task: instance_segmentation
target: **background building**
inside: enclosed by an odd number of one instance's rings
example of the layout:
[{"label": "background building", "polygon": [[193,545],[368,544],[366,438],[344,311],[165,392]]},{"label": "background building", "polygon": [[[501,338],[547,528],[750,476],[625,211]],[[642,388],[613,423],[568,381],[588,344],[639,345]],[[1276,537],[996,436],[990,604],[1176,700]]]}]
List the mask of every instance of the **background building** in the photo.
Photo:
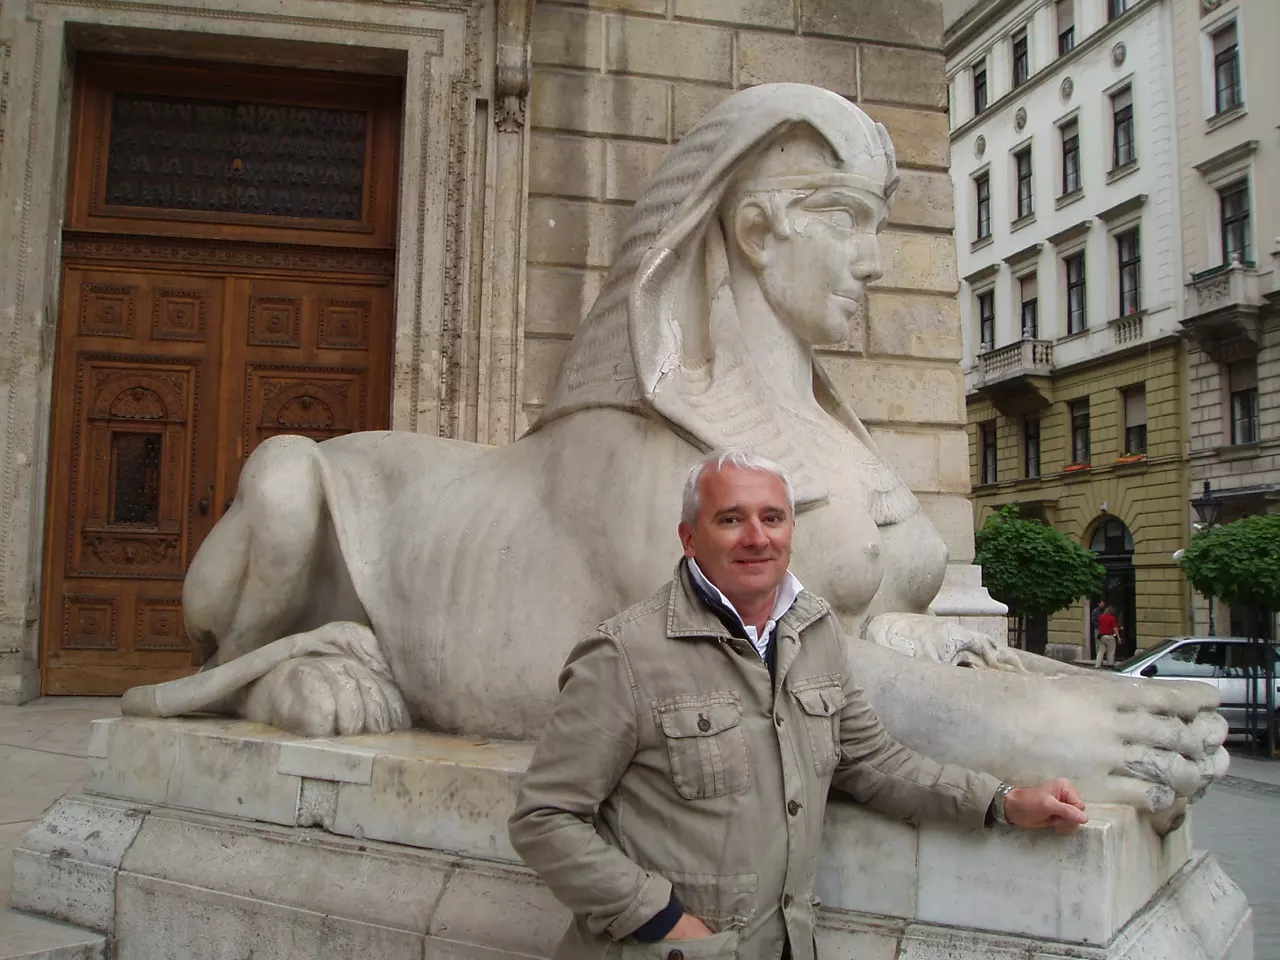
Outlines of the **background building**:
[{"label": "background building", "polygon": [[[1097,552],[1108,571],[1105,599],[1116,604],[1124,631],[1121,653],[1186,629],[1190,589],[1170,556],[1190,535],[1184,493],[1187,487],[1184,350],[1180,335],[1183,287],[1171,8],[1177,0],[980,0],[950,24],[945,35],[966,390],[976,524],[1002,504],[1014,502]],[[1030,644],[1086,644],[1088,611],[1079,603],[1030,633]]]},{"label": "background building", "polygon": [[192,671],[204,655],[184,633],[179,596],[187,562],[232,498],[243,461],[262,438],[285,431],[323,437],[378,426],[497,444],[516,438],[541,409],[565,348],[611,261],[631,202],[668,149],[705,111],[738,88],[776,79],[820,84],[856,100],[892,131],[903,179],[892,222],[881,237],[886,271],[860,324],[825,363],[948,540],[954,564],[935,611],[977,613],[962,397],[944,90],[941,0],[899,2],[888,17],[881,0],[413,0],[210,0],[204,3],[0,0],[0,630],[0,701],[53,693],[106,693]]},{"label": "background building", "polygon": [[[1224,498],[1221,523],[1250,514],[1280,512],[1280,269],[1280,142],[1278,138],[1280,73],[1275,44],[1280,35],[1280,4],[1263,0],[1199,0],[1174,4],[1173,28],[1178,70],[1175,86],[1179,148],[1185,295],[1183,329],[1188,338],[1190,433],[1190,498],[1202,496],[1204,480],[1210,481],[1215,495]],[[1218,632],[1253,635],[1259,624],[1256,611],[1218,609]],[[1197,596],[1196,625],[1203,630],[1207,617],[1204,599]]]}]

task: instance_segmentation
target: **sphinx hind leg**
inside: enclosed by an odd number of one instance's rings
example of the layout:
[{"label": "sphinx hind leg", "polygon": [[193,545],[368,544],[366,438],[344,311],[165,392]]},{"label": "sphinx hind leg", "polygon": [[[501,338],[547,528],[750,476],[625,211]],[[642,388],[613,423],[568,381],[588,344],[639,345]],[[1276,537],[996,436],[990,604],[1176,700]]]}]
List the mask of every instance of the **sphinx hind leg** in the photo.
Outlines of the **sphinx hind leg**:
[{"label": "sphinx hind leg", "polygon": [[317,443],[307,438],[281,435],[261,443],[244,466],[234,501],[206,539],[193,560],[184,585],[184,614],[188,631],[197,644],[213,654],[208,665],[223,664],[294,631],[307,601],[321,549],[327,509],[317,463]]}]

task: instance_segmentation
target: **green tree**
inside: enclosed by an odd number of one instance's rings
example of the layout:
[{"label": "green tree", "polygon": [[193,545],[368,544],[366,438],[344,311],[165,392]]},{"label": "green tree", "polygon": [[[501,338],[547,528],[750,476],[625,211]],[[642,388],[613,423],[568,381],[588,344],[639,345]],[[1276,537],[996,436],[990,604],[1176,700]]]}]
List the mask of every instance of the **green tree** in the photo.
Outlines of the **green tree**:
[{"label": "green tree", "polygon": [[1181,559],[1182,569],[1195,589],[1207,596],[1218,597],[1233,606],[1250,606],[1269,612],[1280,610],[1280,515],[1259,515],[1245,518],[1195,534]]},{"label": "green tree", "polygon": [[1021,518],[1017,505],[1007,505],[990,517],[976,535],[976,563],[981,565],[984,584],[994,598],[1006,604],[1019,619],[1019,628],[1025,637],[1026,617],[1051,615],[1084,597],[1101,593],[1105,571],[1092,552],[1077,544],[1060,531],[1043,523]]}]

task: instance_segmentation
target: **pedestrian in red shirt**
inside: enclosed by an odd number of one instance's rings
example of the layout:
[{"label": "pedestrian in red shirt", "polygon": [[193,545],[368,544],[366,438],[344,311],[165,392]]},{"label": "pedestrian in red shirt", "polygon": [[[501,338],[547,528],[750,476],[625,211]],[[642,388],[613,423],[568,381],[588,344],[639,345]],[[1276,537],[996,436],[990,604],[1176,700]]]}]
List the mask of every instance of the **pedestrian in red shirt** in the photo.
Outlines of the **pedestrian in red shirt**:
[{"label": "pedestrian in red shirt", "polygon": [[1115,664],[1116,649],[1120,633],[1118,621],[1115,615],[1114,607],[1107,605],[1098,620],[1097,653],[1095,667]]}]

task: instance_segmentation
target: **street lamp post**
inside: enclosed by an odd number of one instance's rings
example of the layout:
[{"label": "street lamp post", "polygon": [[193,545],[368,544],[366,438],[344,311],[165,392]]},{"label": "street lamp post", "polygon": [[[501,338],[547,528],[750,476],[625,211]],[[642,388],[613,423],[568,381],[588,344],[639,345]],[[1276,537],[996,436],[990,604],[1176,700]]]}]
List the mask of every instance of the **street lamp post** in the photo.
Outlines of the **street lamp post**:
[{"label": "street lamp post", "polygon": [[[1201,497],[1190,500],[1205,531],[1211,529],[1216,525],[1221,514],[1222,500],[1211,492],[1210,480],[1204,480]],[[1208,636],[1216,636],[1214,612],[1214,599],[1212,594],[1208,594]]]}]

